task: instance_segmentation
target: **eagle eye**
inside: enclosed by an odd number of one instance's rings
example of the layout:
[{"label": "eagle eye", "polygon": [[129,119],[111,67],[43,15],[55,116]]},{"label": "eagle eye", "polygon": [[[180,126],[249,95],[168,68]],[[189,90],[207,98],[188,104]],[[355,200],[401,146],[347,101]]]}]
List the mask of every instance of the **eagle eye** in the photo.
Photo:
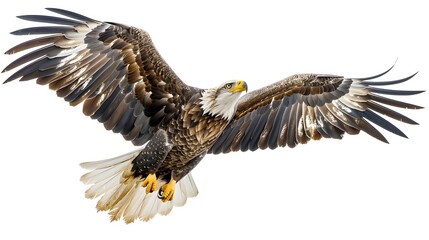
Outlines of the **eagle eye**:
[{"label": "eagle eye", "polygon": [[228,83],[224,85],[224,88],[227,89],[231,89],[232,85],[232,83]]}]

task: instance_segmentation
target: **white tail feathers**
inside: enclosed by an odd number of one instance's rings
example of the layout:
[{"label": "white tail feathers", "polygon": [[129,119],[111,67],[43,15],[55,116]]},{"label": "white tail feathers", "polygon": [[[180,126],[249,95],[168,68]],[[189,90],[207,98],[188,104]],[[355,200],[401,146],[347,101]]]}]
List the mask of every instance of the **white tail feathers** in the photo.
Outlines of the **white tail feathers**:
[{"label": "white tail feathers", "polygon": [[[152,218],[158,213],[166,215],[172,210],[173,206],[183,206],[189,197],[194,197],[198,194],[198,190],[190,173],[181,179],[176,185],[175,193],[172,201],[164,203],[157,197],[157,191],[147,194],[144,187],[141,186],[142,178],[135,178],[132,172],[132,161],[139,153],[141,149],[138,150],[110,159],[92,162],[81,163],[82,167],[91,171],[83,175],[80,180],[84,183],[93,185],[84,193],[87,198],[96,198],[101,196],[96,206],[97,210],[102,211],[108,211],[112,221],[123,218],[126,223],[130,223],[137,219],[146,221]],[[166,182],[157,179],[157,190]]]}]

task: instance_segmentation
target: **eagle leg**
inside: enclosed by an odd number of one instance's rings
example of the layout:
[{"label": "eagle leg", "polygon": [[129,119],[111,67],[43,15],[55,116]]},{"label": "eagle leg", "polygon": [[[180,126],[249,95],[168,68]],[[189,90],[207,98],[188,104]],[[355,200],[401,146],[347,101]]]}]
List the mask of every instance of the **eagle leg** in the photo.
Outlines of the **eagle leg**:
[{"label": "eagle leg", "polygon": [[149,143],[145,147],[140,153],[132,162],[132,169],[135,178],[139,177],[144,179],[141,184],[142,187],[146,187],[146,194],[150,193],[156,190],[156,186],[157,178],[156,173],[159,167],[163,162],[165,158],[172,148],[172,146],[169,142],[166,132],[163,130],[158,130],[153,136]]},{"label": "eagle leg", "polygon": [[174,193],[175,189],[175,184],[179,181],[191,171],[201,160],[205,155],[205,153],[203,153],[189,161],[186,165],[178,168],[173,171],[172,170],[170,181],[166,184],[165,184],[159,189],[158,194],[158,198],[165,202],[173,200]]},{"label": "eagle leg", "polygon": [[142,187],[146,187],[146,194],[148,194],[156,190],[156,185],[157,179],[156,174],[152,173],[147,176],[142,183],[141,182]]},{"label": "eagle leg", "polygon": [[173,200],[173,198],[175,190],[176,181],[172,177],[168,183],[163,185],[159,190],[158,193],[158,198],[165,202]]}]

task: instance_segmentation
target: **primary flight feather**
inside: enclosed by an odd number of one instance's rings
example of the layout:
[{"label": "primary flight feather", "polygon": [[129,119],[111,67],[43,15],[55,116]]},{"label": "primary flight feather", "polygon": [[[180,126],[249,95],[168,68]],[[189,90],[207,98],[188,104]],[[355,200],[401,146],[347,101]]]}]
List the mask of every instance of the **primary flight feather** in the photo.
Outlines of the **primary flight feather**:
[{"label": "primary flight feather", "polygon": [[422,107],[389,98],[383,95],[414,95],[423,91],[390,90],[384,87],[408,81],[416,74],[394,81],[377,81],[379,77],[387,73],[390,69],[376,76],[365,78],[346,78],[334,75],[318,74],[297,74],[239,97],[247,89],[247,83],[241,80],[228,81],[210,89],[202,89],[185,84],[165,62],[155,48],[147,32],[137,28],[115,23],[98,21],[67,10],[47,8],[62,17],[35,15],[18,16],[24,20],[53,24],[49,26],[25,28],[11,33],[15,35],[44,35],[14,46],[5,54],[11,54],[35,48],[8,65],[3,72],[21,67],[4,82],[36,79],[38,84],[47,85],[73,106],[83,103],[84,114],[103,123],[106,129],[118,133],[141,149],[111,159],[80,164],[91,171],[82,176],[81,181],[92,186],[85,192],[88,198],[99,198],[96,209],[109,211],[112,220],[124,219],[128,223],[137,219],[148,220],[158,214],[168,214],[174,206],[183,206],[187,198],[196,196],[198,191],[190,173],[207,153],[213,154],[281,147],[294,146],[323,138],[341,139],[344,133],[358,134],[361,130],[386,143],[386,139],[372,124],[405,138],[404,133],[380,114],[410,124],[417,123],[389,107],[418,109]]}]

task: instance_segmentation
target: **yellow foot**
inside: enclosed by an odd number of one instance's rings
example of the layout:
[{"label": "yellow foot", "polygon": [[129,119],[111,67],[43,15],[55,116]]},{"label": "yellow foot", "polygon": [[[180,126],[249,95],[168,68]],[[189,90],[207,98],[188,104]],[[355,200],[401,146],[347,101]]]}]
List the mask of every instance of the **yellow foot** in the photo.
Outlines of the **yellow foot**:
[{"label": "yellow foot", "polygon": [[173,200],[174,193],[175,191],[175,187],[176,181],[173,179],[171,179],[168,183],[163,185],[160,189],[158,193],[158,198],[159,198],[164,202],[170,201]]},{"label": "yellow foot", "polygon": [[144,179],[145,180],[141,183],[142,187],[146,187],[146,194],[148,194],[156,190],[156,186],[157,178],[155,174],[150,174]]}]

